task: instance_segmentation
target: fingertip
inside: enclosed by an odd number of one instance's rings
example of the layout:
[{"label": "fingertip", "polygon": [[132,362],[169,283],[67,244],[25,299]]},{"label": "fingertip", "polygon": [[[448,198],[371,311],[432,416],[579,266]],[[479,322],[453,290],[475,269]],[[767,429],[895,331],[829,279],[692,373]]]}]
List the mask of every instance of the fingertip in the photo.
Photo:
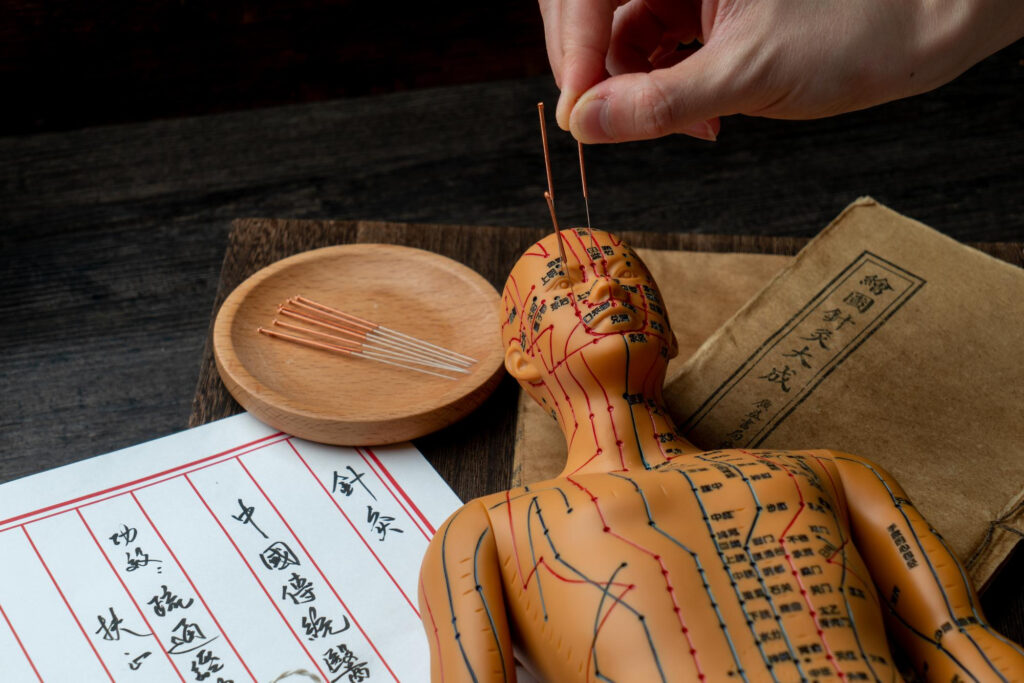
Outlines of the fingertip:
[{"label": "fingertip", "polygon": [[591,144],[613,142],[614,138],[609,127],[607,98],[585,94],[572,109],[568,128],[576,139],[585,144]]},{"label": "fingertip", "polygon": [[564,131],[570,131],[570,115],[575,103],[578,98],[578,93],[574,96],[565,90],[562,90],[557,103],[555,113],[557,125]]}]

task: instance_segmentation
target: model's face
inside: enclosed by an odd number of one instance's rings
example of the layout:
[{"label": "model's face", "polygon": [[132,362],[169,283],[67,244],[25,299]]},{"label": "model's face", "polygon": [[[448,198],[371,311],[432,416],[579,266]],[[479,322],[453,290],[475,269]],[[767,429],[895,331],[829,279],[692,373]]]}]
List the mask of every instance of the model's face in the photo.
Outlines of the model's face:
[{"label": "model's face", "polygon": [[609,233],[596,230],[575,229],[562,231],[567,264],[560,259],[556,234],[550,235],[526,252],[513,269],[504,292],[506,316],[503,328],[503,338],[506,344],[518,342],[525,353],[549,373],[584,350],[588,360],[600,356],[656,353],[666,358],[673,349],[673,341],[659,291],[648,270],[632,249]]}]

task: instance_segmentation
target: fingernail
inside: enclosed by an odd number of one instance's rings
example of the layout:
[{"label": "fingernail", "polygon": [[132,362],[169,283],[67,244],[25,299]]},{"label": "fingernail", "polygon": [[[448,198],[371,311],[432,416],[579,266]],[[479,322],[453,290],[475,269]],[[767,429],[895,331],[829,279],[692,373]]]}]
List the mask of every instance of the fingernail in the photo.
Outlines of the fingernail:
[{"label": "fingernail", "polygon": [[556,107],[555,113],[557,125],[563,130],[569,130],[569,123],[571,111],[571,100],[567,92],[563,90],[560,94]]},{"label": "fingernail", "polygon": [[608,124],[608,104],[605,98],[592,97],[587,99],[581,99],[573,109],[571,117],[571,128],[574,135],[578,140],[584,143],[598,143],[611,141],[612,137]]},{"label": "fingernail", "polygon": [[701,121],[686,127],[681,130],[682,133],[700,139],[712,142],[717,141],[717,136],[714,130],[708,121]]}]

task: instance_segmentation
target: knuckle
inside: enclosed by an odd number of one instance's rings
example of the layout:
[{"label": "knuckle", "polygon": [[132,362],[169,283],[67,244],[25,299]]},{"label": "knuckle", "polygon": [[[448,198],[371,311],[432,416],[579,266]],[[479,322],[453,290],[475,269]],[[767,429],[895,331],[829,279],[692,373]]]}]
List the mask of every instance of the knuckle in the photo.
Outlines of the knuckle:
[{"label": "knuckle", "polygon": [[639,87],[635,94],[634,101],[632,127],[637,134],[644,135],[659,135],[669,132],[674,119],[674,114],[671,103],[663,89],[657,83],[649,82]]}]

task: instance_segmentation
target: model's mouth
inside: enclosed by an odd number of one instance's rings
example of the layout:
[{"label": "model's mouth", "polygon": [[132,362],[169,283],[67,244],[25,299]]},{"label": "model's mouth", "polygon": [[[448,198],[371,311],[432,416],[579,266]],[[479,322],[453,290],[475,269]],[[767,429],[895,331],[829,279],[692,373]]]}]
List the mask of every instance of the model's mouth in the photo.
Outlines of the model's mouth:
[{"label": "model's mouth", "polygon": [[620,301],[608,300],[592,308],[582,316],[582,323],[588,328],[592,329],[597,323],[604,323],[607,327],[631,326],[639,319],[638,310],[630,304]]}]

